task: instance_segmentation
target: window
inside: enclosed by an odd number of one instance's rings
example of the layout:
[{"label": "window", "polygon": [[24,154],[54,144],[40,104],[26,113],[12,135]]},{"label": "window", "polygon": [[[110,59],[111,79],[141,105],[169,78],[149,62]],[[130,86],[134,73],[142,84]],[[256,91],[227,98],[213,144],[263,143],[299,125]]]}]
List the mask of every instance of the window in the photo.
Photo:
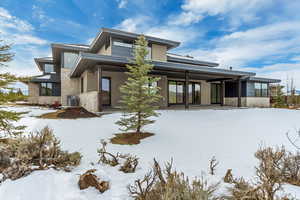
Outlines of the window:
[{"label": "window", "polygon": [[201,88],[200,83],[189,83],[189,104],[201,104]]},{"label": "window", "polygon": [[68,52],[64,52],[63,55],[63,66],[61,67],[68,68],[73,68],[76,63],[78,56],[78,54],[76,53]]},{"label": "window", "polygon": [[107,106],[111,105],[111,79],[107,77],[103,77],[102,80],[101,84],[102,86],[102,105],[107,105]]},{"label": "window", "polygon": [[51,83],[41,83],[40,86],[40,96],[53,96],[53,84]]},{"label": "window", "polygon": [[183,104],[184,102],[184,82],[180,81],[169,81],[169,104]]},{"label": "window", "polygon": [[45,64],[44,67],[44,72],[46,73],[50,73],[54,72],[54,65],[52,64]]},{"label": "window", "polygon": [[113,45],[118,46],[130,48],[134,47],[133,46],[133,44],[128,42],[126,42],[122,40],[114,40],[113,43]]},{"label": "window", "polygon": [[258,82],[254,83],[255,98],[256,97],[268,97],[268,84],[266,83],[259,83]]},{"label": "window", "polygon": [[80,80],[81,80],[81,93],[85,92],[84,91],[84,78],[82,76]]}]

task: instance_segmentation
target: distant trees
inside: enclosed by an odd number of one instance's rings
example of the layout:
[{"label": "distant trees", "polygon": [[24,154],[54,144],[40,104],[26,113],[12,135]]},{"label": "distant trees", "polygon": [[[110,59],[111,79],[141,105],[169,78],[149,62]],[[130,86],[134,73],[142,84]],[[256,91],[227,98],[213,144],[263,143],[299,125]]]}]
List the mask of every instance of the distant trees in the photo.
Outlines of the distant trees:
[{"label": "distant trees", "polygon": [[134,130],[137,133],[141,133],[142,127],[149,124],[154,123],[154,120],[149,118],[158,116],[158,113],[154,110],[158,108],[154,104],[159,101],[161,97],[158,93],[159,89],[156,84],[159,79],[160,78],[148,76],[153,66],[146,58],[148,54],[148,43],[143,35],[138,38],[135,44],[134,53],[134,58],[131,65],[127,65],[128,73],[127,71],[128,78],[124,85],[120,89],[122,96],[121,98],[122,108],[124,110],[124,114],[120,120],[115,123],[120,125],[122,131]]}]

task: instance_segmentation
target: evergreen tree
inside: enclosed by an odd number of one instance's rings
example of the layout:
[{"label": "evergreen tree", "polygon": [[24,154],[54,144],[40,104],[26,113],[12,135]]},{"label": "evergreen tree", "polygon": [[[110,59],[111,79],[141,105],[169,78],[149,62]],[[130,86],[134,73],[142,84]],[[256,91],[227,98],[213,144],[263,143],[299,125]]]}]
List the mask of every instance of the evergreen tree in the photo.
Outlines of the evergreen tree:
[{"label": "evergreen tree", "polygon": [[121,126],[120,130],[125,131],[133,130],[137,133],[141,133],[141,129],[146,125],[151,124],[155,122],[151,117],[157,117],[158,113],[154,111],[159,107],[154,105],[159,101],[161,97],[158,92],[159,88],[155,84],[161,78],[149,76],[149,72],[152,70],[153,66],[146,58],[148,54],[148,43],[143,35],[137,38],[139,39],[135,42],[134,55],[134,59],[132,60],[132,64],[126,66],[129,72],[127,72],[128,78],[124,85],[120,86],[120,90],[122,94],[121,100],[122,106],[124,113],[120,120],[115,123]]},{"label": "evergreen tree", "polygon": [[276,88],[276,93],[277,93],[274,99],[275,101],[275,107],[283,107],[285,104],[285,99],[284,94],[282,90],[283,90],[283,86],[279,85],[277,85]]},{"label": "evergreen tree", "polygon": [[[22,113],[0,110],[0,137],[10,135],[16,135],[20,133],[21,133],[24,128],[24,126],[16,126],[12,123],[18,121],[20,118]],[[9,84],[10,85],[17,81],[22,81],[26,79],[27,78],[18,78],[15,76],[11,74],[7,73],[0,73],[0,105],[2,105],[13,99],[4,91],[10,90]],[[6,44],[1,44],[4,41],[0,40],[0,63],[0,67],[7,67],[6,63],[12,60],[12,59],[14,55],[10,52],[11,46]]]}]

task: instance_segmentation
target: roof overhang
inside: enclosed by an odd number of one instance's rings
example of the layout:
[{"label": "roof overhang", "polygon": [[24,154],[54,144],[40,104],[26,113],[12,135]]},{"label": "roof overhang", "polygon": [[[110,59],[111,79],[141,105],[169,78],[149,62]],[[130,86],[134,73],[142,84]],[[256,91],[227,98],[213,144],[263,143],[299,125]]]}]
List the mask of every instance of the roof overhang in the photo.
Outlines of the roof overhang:
[{"label": "roof overhang", "polygon": [[268,78],[254,77],[248,77],[247,80],[252,81],[254,81],[266,83],[279,83],[282,81],[279,79],[272,79]]},{"label": "roof overhang", "polygon": [[48,63],[52,64],[53,62],[53,58],[51,57],[44,57],[42,58],[34,58],[34,60],[38,67],[40,71],[44,71],[43,70],[42,64]]},{"label": "roof overhang", "polygon": [[[108,40],[111,36],[114,36],[120,38],[136,40],[141,34],[138,34],[124,31],[113,29],[105,28],[101,28],[101,30],[93,41],[91,45],[91,52],[94,53],[102,46],[104,42]],[[159,38],[147,35],[145,35],[146,38],[149,43],[154,43],[159,44],[166,45],[168,50],[176,47],[180,45],[180,42],[164,39]]]},{"label": "roof overhang", "polygon": [[[162,70],[174,72],[181,72],[200,73],[212,75],[216,75],[230,77],[246,77],[253,76],[256,74],[251,72],[237,71],[222,69],[202,66],[198,66],[185,64],[166,62],[153,61],[151,62],[154,66],[154,70]],[[85,70],[96,65],[111,65],[124,66],[131,63],[130,60],[124,57],[112,56],[95,54],[87,53],[80,53],[76,64],[73,70],[70,75],[72,77],[77,77],[81,75]]]},{"label": "roof overhang", "polygon": [[44,75],[40,75],[31,77],[31,80],[29,82],[37,83],[46,82],[59,83],[60,81],[60,76],[59,76],[56,74],[42,74]]},{"label": "roof overhang", "polygon": [[78,52],[79,53],[81,51],[86,52],[90,50],[90,46],[88,45],[84,45],[66,44],[52,43],[51,45],[53,58],[53,62],[56,64],[60,63],[61,61],[61,53],[64,51],[74,52]]},{"label": "roof overhang", "polygon": [[187,64],[198,65],[202,66],[215,67],[219,66],[219,64],[217,63],[202,61],[194,59],[183,58],[175,57],[168,55],[167,56],[167,61],[179,63],[183,63]]}]

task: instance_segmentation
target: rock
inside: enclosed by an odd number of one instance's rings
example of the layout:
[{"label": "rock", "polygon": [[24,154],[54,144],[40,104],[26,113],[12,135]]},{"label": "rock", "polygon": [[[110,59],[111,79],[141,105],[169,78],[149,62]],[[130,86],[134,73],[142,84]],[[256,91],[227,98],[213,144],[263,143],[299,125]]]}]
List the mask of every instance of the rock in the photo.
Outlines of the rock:
[{"label": "rock", "polygon": [[109,189],[109,182],[105,181],[100,181],[98,177],[94,174],[93,174],[96,170],[97,169],[93,169],[86,171],[84,174],[80,175],[80,179],[79,179],[78,183],[80,190],[81,190],[85,189],[89,187],[93,187],[97,189],[98,191],[102,193]]},{"label": "rock", "polygon": [[5,151],[0,151],[0,168],[3,168],[4,169],[10,166],[11,165],[11,161],[9,156],[7,155]]},{"label": "rock", "polygon": [[232,173],[232,169],[228,169],[224,178],[224,182],[227,183],[233,183],[234,179]]}]

